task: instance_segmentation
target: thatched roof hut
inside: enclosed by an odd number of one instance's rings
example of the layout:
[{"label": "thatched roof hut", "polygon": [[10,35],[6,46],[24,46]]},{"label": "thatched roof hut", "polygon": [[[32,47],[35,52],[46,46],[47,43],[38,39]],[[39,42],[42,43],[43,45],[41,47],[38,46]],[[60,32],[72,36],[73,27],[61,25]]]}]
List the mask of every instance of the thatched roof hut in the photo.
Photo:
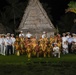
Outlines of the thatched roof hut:
[{"label": "thatched roof hut", "polygon": [[55,30],[55,27],[54,26],[48,17],[47,14],[43,8],[41,2],[40,4],[39,0],[29,0],[29,2],[27,8],[25,9],[23,17],[18,29],[18,31],[22,31],[21,30],[25,33],[27,33],[27,31],[29,31],[33,34],[40,34],[44,31],[45,31],[49,34],[47,35],[52,34],[54,34]]}]

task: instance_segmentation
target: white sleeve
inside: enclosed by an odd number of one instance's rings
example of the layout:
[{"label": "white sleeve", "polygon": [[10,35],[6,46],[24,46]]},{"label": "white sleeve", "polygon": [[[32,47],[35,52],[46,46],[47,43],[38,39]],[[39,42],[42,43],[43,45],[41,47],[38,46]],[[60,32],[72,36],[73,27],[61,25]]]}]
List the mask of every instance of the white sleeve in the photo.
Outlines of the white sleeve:
[{"label": "white sleeve", "polygon": [[53,51],[55,51],[55,48],[53,48]]},{"label": "white sleeve", "polygon": [[21,34],[19,34],[19,36],[20,38]]}]

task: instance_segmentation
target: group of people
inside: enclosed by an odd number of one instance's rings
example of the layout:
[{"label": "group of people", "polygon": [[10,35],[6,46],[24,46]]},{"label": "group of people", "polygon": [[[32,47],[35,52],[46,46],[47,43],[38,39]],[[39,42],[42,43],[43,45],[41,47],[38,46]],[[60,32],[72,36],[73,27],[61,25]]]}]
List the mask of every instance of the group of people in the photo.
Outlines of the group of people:
[{"label": "group of people", "polygon": [[46,32],[43,32],[41,36],[40,34],[40,36],[37,40],[36,36],[34,36],[29,32],[28,31],[26,35],[22,33],[24,32],[22,31],[21,30],[20,34],[15,37],[14,38],[14,34],[7,34],[5,37],[4,35],[0,35],[0,54],[4,55],[8,55],[15,54],[18,56],[23,55],[23,54],[27,55],[28,58],[35,57],[51,57],[51,56],[60,58],[62,52],[62,54],[65,54],[72,53],[76,53],[76,34],[74,33],[70,34],[69,32],[65,33],[61,34],[63,35],[58,34],[48,37],[47,36]]},{"label": "group of people", "polygon": [[11,54],[9,55],[14,54],[14,45],[15,39],[14,34],[7,33],[6,35],[4,34],[0,34],[0,54],[3,55],[8,55]]}]

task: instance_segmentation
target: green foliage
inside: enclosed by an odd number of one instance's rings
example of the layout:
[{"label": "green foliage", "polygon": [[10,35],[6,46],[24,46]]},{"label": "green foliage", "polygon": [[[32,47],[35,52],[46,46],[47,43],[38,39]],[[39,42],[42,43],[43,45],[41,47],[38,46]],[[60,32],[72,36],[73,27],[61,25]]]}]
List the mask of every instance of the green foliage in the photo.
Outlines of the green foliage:
[{"label": "green foliage", "polygon": [[[9,27],[8,31],[10,28],[13,32],[16,30],[20,23],[23,15],[24,13],[24,11],[27,5],[29,0],[23,0],[25,1],[19,0],[6,0],[7,4],[3,9],[3,11],[1,11],[0,22],[1,20],[1,22],[4,26]],[[42,3],[42,5],[46,11],[50,19],[52,20],[52,18],[50,14],[51,7],[50,9],[47,3]],[[9,32],[10,32],[11,31],[9,31]]]},{"label": "green foliage", "polygon": [[[20,0],[7,0],[8,4],[5,8],[5,12],[6,12],[8,16],[9,14],[10,19],[14,19],[14,14],[15,16],[15,18],[20,18],[23,12],[24,7],[25,7],[23,3],[21,2],[18,1]],[[9,12],[11,13],[8,13]]]},{"label": "green foliage", "polygon": [[71,12],[76,13],[76,2],[74,1],[70,1],[68,4],[68,9],[67,7],[66,12]]},{"label": "green foliage", "polygon": [[8,25],[9,23],[9,19],[5,12],[0,12],[0,20],[3,25]]},{"label": "green foliage", "polygon": [[47,58],[42,57],[36,58],[38,57],[31,57],[29,60],[26,55],[17,56],[15,55],[4,56],[0,55],[0,64],[7,64],[20,65],[18,64],[25,65],[27,63],[33,63],[38,62],[36,63],[49,62],[54,63],[54,62],[58,63],[56,62],[76,62],[76,55],[75,54],[71,54],[63,55],[61,53],[61,58],[60,59],[56,57],[57,58],[55,58],[51,56],[50,58],[46,57]]},{"label": "green foliage", "polygon": [[71,8],[76,8],[76,2],[74,1],[70,1],[68,5],[70,9]]},{"label": "green foliage", "polygon": [[3,25],[9,28],[8,30],[10,33],[9,29],[11,29],[14,33],[15,30],[18,26],[23,15],[25,7],[26,7],[27,3],[28,0],[25,0],[25,2],[23,2],[19,0],[6,0],[7,2],[7,7],[6,5],[3,9],[3,11],[1,11],[0,16],[0,20]]}]

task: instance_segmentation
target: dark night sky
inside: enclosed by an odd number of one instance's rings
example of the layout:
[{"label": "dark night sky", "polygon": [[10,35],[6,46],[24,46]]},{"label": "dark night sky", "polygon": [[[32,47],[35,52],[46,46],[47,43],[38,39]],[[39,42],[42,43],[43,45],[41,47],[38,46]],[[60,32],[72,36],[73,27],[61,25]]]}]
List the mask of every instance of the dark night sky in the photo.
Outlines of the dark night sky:
[{"label": "dark night sky", "polygon": [[68,6],[66,5],[72,0],[40,0],[44,2],[44,3],[48,3],[48,6],[51,7],[51,13],[50,13],[55,21],[59,20],[61,16],[65,14],[65,10]]},{"label": "dark night sky", "polygon": [[[67,4],[71,1],[73,0],[39,0],[43,3],[47,3],[49,5],[47,6],[51,8],[51,13],[49,14],[51,14],[53,19],[55,20],[59,20],[61,16],[65,14],[65,9],[67,8]],[[0,9],[4,6],[6,5],[6,0],[0,0]],[[26,0],[21,0],[24,1]]]}]

